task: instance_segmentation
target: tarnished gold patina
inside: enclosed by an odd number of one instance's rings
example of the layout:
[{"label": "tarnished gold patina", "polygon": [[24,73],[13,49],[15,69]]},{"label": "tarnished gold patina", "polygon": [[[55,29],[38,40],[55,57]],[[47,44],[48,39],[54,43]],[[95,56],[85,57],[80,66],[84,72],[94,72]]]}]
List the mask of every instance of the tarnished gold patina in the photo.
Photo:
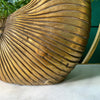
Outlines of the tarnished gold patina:
[{"label": "tarnished gold patina", "polygon": [[58,83],[65,79],[65,78],[75,66],[75,65],[79,63],[81,56],[85,49],[89,35],[90,25],[90,19],[91,21],[90,14],[90,0],[31,0],[27,5],[21,8],[12,14],[8,17],[4,26],[3,32],[0,38],[0,49],[1,47],[0,54],[0,79],[6,82],[17,84],[26,85],[40,85],[53,84]]}]

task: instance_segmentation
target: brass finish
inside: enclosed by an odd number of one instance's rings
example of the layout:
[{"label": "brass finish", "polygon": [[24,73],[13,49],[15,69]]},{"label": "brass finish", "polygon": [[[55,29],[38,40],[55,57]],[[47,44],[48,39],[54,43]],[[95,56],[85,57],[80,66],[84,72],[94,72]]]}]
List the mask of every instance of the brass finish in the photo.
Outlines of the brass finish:
[{"label": "brass finish", "polygon": [[17,84],[26,85],[40,85],[53,84],[58,83],[65,79],[65,78],[71,71],[75,66],[75,65],[79,63],[81,56],[85,49],[89,35],[90,27],[90,8],[91,10],[90,4],[90,0],[31,0],[27,5],[21,8],[9,16],[6,21],[5,27],[1,36],[0,51],[0,79],[6,82]]},{"label": "brass finish", "polygon": [[92,56],[95,51],[97,47],[99,42],[100,42],[100,25],[99,23],[99,27],[96,35],[91,47],[89,51],[83,61],[82,64],[84,64],[88,63],[88,62]]}]

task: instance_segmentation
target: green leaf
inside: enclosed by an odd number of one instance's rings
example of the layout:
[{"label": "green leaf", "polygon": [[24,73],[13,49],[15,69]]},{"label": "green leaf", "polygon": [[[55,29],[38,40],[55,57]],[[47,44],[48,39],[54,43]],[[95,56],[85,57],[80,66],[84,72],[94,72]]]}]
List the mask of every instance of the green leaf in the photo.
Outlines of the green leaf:
[{"label": "green leaf", "polygon": [[7,18],[10,14],[14,12],[21,7],[25,5],[29,2],[31,1],[29,0],[0,0],[0,19],[3,18]]}]

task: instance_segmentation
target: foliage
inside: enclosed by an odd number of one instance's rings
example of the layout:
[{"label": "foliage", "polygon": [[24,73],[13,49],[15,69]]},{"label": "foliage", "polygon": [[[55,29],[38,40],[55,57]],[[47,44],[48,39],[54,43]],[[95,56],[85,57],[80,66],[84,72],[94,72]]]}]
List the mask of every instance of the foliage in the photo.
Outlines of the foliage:
[{"label": "foliage", "polygon": [[6,17],[8,16],[15,11],[21,7],[27,4],[30,0],[0,0],[0,19],[4,18],[8,18]]}]

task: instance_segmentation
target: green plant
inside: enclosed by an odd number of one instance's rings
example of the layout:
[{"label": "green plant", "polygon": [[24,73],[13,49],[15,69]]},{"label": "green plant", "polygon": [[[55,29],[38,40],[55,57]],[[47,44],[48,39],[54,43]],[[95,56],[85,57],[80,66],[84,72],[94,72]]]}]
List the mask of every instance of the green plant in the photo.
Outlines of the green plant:
[{"label": "green plant", "polygon": [[0,19],[7,18],[7,16],[8,16],[15,11],[21,7],[27,4],[30,0],[0,0]]}]

